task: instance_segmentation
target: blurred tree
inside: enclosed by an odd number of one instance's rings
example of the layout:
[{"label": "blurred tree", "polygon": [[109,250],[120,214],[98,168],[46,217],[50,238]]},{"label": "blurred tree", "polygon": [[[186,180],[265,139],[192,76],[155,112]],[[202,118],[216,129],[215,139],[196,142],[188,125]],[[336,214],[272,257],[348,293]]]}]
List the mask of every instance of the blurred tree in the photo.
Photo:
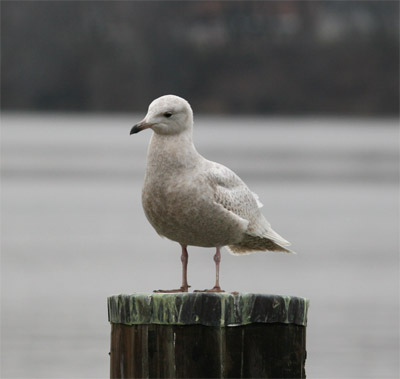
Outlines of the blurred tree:
[{"label": "blurred tree", "polygon": [[19,110],[66,110],[121,111],[143,110],[152,99],[163,94],[174,93],[185,97],[195,104],[197,110],[207,112],[270,113],[293,114],[305,113],[374,114],[399,114],[399,25],[397,1],[317,2],[316,1],[261,1],[232,2],[220,1],[168,2],[121,1],[105,2],[81,1],[77,2],[61,1],[53,2],[1,1],[1,49],[2,55],[1,78],[2,109]]}]

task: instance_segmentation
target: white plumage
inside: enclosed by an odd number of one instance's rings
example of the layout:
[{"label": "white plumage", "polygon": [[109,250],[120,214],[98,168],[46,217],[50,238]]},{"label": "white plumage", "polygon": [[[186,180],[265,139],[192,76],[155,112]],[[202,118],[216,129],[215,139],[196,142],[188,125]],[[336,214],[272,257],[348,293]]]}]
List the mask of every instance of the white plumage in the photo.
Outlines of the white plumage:
[{"label": "white plumage", "polygon": [[[144,120],[132,128],[131,135],[148,127],[154,130],[149,146],[146,173],[142,194],[142,201],[145,213],[148,219],[158,233],[181,244],[184,256],[188,245],[217,248],[216,260],[218,272],[219,262],[219,248],[226,245],[232,253],[238,254],[256,251],[276,251],[291,252],[287,247],[291,244],[273,230],[260,211],[262,205],[258,198],[234,172],[222,165],[208,160],[201,156],[194,147],[192,138],[193,124],[193,113],[187,101],[177,96],[167,95],[153,101]],[[214,288],[219,287],[217,271],[217,282]]]}]

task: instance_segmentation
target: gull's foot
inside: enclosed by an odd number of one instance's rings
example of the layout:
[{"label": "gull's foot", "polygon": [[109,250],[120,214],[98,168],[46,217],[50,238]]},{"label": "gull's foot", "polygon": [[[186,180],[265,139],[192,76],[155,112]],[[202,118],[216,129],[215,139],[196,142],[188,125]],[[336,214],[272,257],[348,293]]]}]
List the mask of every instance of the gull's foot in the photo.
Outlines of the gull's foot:
[{"label": "gull's foot", "polygon": [[211,289],[200,290],[196,290],[193,292],[226,292],[223,290],[218,286],[215,286]]},{"label": "gull's foot", "polygon": [[178,289],[164,290],[154,290],[153,293],[173,293],[188,292],[188,290],[190,286],[182,286]]}]

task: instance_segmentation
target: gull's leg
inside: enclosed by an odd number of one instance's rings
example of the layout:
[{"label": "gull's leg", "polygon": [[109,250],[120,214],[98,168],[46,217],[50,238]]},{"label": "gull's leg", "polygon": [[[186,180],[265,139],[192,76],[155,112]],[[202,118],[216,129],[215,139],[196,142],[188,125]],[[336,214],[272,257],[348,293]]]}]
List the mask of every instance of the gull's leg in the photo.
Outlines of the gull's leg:
[{"label": "gull's leg", "polygon": [[187,280],[187,273],[188,257],[187,246],[185,245],[181,245],[182,249],[181,259],[182,265],[182,285],[179,289],[165,290],[156,290],[152,292],[159,293],[169,293],[184,292],[188,292],[189,287]]},{"label": "gull's leg", "polygon": [[196,292],[226,292],[220,288],[219,281],[219,271],[221,258],[220,247],[216,247],[216,252],[214,256],[214,259],[216,267],[216,281],[215,285],[212,289],[202,290],[204,291],[199,290],[193,291]]},{"label": "gull's leg", "polygon": [[187,276],[188,254],[187,250],[187,246],[181,245],[182,247],[181,261],[182,263],[182,284],[181,289],[185,290],[184,291],[184,292],[188,292],[188,288],[191,287],[188,285]]},{"label": "gull's leg", "polygon": [[216,291],[217,292],[223,292],[225,291],[221,290],[219,283],[219,273],[221,257],[220,249],[218,246],[216,249],[216,254],[214,255],[214,259],[216,266],[216,282],[214,288]]}]

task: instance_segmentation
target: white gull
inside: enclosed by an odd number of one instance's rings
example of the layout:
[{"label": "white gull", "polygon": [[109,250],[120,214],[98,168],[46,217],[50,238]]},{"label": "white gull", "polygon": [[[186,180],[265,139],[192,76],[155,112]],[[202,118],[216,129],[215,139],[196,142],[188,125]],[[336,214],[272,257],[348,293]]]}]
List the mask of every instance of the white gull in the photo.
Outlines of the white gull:
[{"label": "white gull", "polygon": [[219,283],[219,266],[221,258],[220,249],[225,245],[233,254],[242,254],[258,251],[278,251],[292,253],[287,247],[291,244],[273,230],[260,211],[262,206],[257,197],[235,173],[223,165],[207,160],[198,153],[193,143],[193,112],[188,102],[178,96],[167,95],[154,100],[150,105],[144,120],[132,127],[130,135],[148,128],[153,130],[148,152],[146,172],[142,193],[142,203],[147,218],[157,233],[181,244],[182,250],[182,287],[174,290],[161,290],[157,292],[187,292],[189,287],[187,280],[187,267],[188,259],[187,246],[216,247],[214,258],[216,265],[216,282],[214,288],[204,291],[222,292]]}]

